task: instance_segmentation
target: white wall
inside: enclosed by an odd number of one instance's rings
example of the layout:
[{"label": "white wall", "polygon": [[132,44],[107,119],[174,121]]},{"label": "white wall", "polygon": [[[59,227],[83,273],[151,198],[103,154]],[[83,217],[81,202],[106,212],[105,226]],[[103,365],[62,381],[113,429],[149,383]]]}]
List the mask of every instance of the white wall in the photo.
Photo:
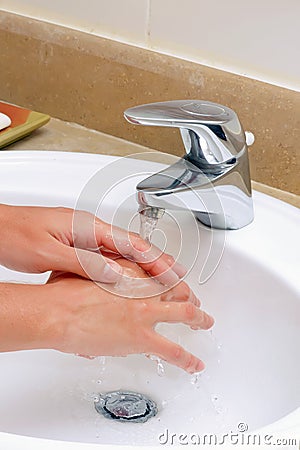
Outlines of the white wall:
[{"label": "white wall", "polygon": [[56,23],[180,57],[296,90],[300,90],[300,0],[217,0],[213,1],[201,0],[28,0],[0,0],[0,8],[6,10]]}]

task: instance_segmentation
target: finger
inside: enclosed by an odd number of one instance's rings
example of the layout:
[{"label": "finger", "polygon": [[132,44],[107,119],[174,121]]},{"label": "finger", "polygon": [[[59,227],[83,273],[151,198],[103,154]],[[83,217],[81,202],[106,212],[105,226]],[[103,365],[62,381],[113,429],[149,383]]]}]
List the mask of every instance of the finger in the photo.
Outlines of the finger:
[{"label": "finger", "polygon": [[175,365],[183,369],[189,373],[193,373],[202,371],[205,367],[204,363],[198,358],[192,354],[186,351],[184,348],[177,344],[154,332],[150,339],[151,353],[157,356],[171,364]]},{"label": "finger", "polygon": [[186,283],[182,282],[181,282],[173,288],[162,294],[161,299],[163,301],[188,301],[194,304],[196,305],[194,306],[200,307],[200,301],[196,296],[194,293]]},{"label": "finger", "polygon": [[164,253],[163,256],[166,262],[180,278],[182,278],[187,274],[187,270],[186,267],[175,260],[174,257],[166,253]]},{"label": "finger", "polygon": [[114,260],[122,258],[122,256],[118,253],[113,252],[108,250],[103,247],[96,251],[100,251],[103,256],[110,259]]},{"label": "finger", "polygon": [[[168,286],[172,286],[180,281],[180,277],[187,272],[179,263],[175,263],[174,259],[169,255],[165,255],[161,250],[145,241],[137,234],[124,230],[101,221],[97,222],[95,227],[97,242],[102,245],[107,249],[116,253],[119,253],[126,258],[136,262],[146,271],[160,282]],[[176,272],[179,272],[179,276]]]},{"label": "finger", "polygon": [[81,276],[82,277],[92,279],[90,280],[106,283],[114,283],[120,280],[122,273],[122,267],[115,261],[103,257],[101,254],[81,249],[75,249],[72,247],[67,246],[63,244],[59,244],[56,248],[55,256],[52,263],[52,269],[58,271],[71,272]]},{"label": "finger", "polygon": [[204,329],[206,330],[212,327],[214,323],[214,319],[209,315],[200,309],[190,302],[185,302],[181,303],[177,302],[161,302],[157,303],[153,303],[151,310],[151,315],[155,320],[154,324],[160,322],[180,323],[184,323],[193,327],[193,329]]},{"label": "finger", "polygon": [[[163,252],[152,244],[154,248],[155,248],[159,258],[162,258],[171,269],[177,274],[179,278],[183,278],[188,272],[186,268],[181,264],[175,261],[174,257],[168,254]],[[110,250],[103,246],[100,249],[102,254],[109,257],[113,259],[120,257],[120,253]],[[127,234],[127,240],[131,242],[134,238],[140,239],[132,233],[133,234]],[[147,242],[143,241],[142,246],[138,251],[142,252],[144,247],[143,248],[143,244],[145,244],[145,249],[151,248]]]},{"label": "finger", "polygon": [[139,264],[151,262],[158,260],[155,265],[143,266],[144,270],[148,271],[153,275],[160,275],[168,270],[169,266],[171,269],[170,273],[163,276],[159,281],[168,285],[174,285],[177,281],[177,277],[182,278],[187,273],[187,269],[179,263],[175,261],[172,256],[164,253],[159,249],[143,239],[137,234],[112,225],[103,221],[89,213],[83,211],[75,212],[73,222],[73,246],[84,249],[106,247],[106,250],[116,252],[129,259],[132,259]]},{"label": "finger", "polygon": [[175,287],[166,292],[161,295],[161,300],[164,301],[174,301],[181,302],[188,301],[194,304],[195,306],[200,307],[201,304],[200,301],[193,292],[188,286],[184,286],[183,287],[181,283]]}]

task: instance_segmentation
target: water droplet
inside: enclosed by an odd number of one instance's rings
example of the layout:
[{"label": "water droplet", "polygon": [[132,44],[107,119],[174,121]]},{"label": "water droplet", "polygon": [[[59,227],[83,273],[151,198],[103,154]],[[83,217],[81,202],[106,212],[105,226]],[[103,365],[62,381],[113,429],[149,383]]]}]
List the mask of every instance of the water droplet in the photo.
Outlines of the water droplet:
[{"label": "water droplet", "polygon": [[197,388],[199,388],[201,384],[200,381],[202,372],[197,372],[191,375],[191,384],[195,386]]},{"label": "water droplet", "polygon": [[98,358],[99,364],[104,366],[106,361],[106,357],[105,356],[101,356]]},{"label": "water droplet", "polygon": [[223,413],[223,409],[221,404],[220,401],[219,397],[217,395],[213,394],[211,397],[211,399],[214,409],[218,415]]}]

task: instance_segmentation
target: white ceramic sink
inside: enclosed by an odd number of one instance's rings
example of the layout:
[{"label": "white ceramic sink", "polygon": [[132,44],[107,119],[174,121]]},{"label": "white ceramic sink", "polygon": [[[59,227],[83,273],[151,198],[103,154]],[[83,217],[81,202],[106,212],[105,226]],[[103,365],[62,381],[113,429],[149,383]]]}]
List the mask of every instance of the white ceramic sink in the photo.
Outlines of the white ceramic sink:
[{"label": "white ceramic sink", "polygon": [[[241,423],[247,424],[249,433],[259,433],[264,426],[273,433],[285,432],[294,437],[300,431],[300,309],[299,238],[300,212],[296,208],[254,191],[255,221],[250,225],[238,231],[213,231],[199,226],[189,213],[176,213],[173,219],[166,215],[159,225],[166,237],[166,251],[179,256],[180,261],[192,268],[187,279],[201,298],[203,307],[217,319],[212,332],[195,332],[182,325],[159,325],[161,332],[201,357],[206,362],[206,370],[194,385],[190,376],[179,369],[165,364],[164,376],[158,376],[156,364],[142,355],[126,357],[89,360],[53,351],[26,351],[0,354],[0,449],[94,448],[101,444],[144,445],[161,446],[166,438],[166,431],[177,434],[173,444],[180,444],[178,434],[215,434],[220,437],[231,430],[236,432]],[[146,176],[162,168],[161,164],[97,155],[45,152],[2,152],[0,156],[0,202],[18,205],[36,205],[78,207],[92,211],[101,203],[98,213],[100,217],[126,227],[136,213],[135,184]],[[142,424],[114,422],[96,413],[93,402],[96,394],[119,389],[142,392],[156,402],[159,410],[157,416]],[[0,267],[0,280],[43,283],[48,275],[20,274]],[[160,245],[164,243],[161,231],[153,234],[154,242]],[[102,201],[102,191],[117,183]],[[136,216],[130,226],[137,231],[138,223]]]}]

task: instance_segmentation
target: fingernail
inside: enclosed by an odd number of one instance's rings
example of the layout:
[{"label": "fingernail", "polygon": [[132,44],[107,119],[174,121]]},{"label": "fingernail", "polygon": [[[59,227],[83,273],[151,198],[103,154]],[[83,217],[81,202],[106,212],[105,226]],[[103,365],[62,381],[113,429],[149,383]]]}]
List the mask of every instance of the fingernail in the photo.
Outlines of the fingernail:
[{"label": "fingernail", "polygon": [[199,374],[199,375],[203,373],[204,372],[206,368],[204,363],[201,361],[199,361],[196,366],[194,374]]},{"label": "fingernail", "polygon": [[212,326],[215,324],[215,319],[210,315],[208,315],[209,319],[210,319],[212,323],[211,327]]},{"label": "fingernail", "polygon": [[205,365],[200,359],[196,364],[194,368],[195,369],[190,369],[186,371],[192,375],[197,375],[203,372],[205,368]]},{"label": "fingernail", "polygon": [[208,321],[208,325],[206,329],[210,329],[214,326],[215,322],[214,318],[210,315],[206,313],[206,314],[208,318],[207,323]]},{"label": "fingernail", "polygon": [[177,262],[176,261],[172,267],[173,271],[181,278],[185,276],[187,273],[187,269],[181,264]]},{"label": "fingernail", "polygon": [[107,258],[106,260],[106,264],[103,271],[101,275],[101,279],[100,281],[105,283],[114,283],[118,281],[122,275],[123,271],[122,267],[116,262]]}]

